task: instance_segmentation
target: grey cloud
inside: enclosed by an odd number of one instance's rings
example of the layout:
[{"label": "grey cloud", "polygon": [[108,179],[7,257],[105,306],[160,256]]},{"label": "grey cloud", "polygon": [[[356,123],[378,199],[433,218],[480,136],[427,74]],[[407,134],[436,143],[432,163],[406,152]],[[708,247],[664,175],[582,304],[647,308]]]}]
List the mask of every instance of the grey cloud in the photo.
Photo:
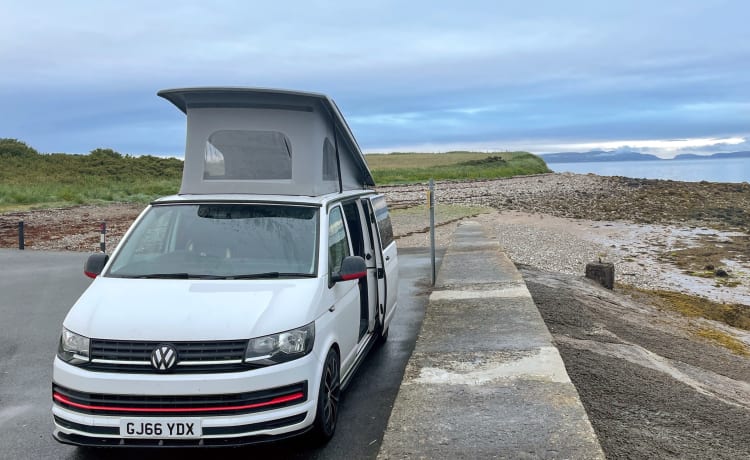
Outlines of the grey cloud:
[{"label": "grey cloud", "polygon": [[182,116],[153,94],[161,87],[219,85],[285,87],[329,93],[337,100],[364,148],[380,148],[406,144],[508,142],[543,140],[573,141],[746,135],[750,100],[750,33],[745,24],[750,8],[744,1],[689,2],[679,1],[601,2],[597,1],[475,2],[457,7],[454,2],[307,2],[293,6],[286,3],[182,2],[170,6],[145,2],[97,2],[96,6],[43,2],[32,7],[19,3],[8,5],[4,14],[9,18],[0,35],[0,136],[23,138],[42,151],[85,151],[105,145],[130,153],[180,153],[184,139]]}]

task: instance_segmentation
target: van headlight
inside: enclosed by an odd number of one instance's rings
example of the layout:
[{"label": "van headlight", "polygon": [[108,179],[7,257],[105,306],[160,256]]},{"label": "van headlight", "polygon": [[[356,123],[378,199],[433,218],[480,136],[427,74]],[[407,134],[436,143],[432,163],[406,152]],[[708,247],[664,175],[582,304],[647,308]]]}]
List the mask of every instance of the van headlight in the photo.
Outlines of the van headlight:
[{"label": "van headlight", "polygon": [[314,322],[300,328],[292,330],[257,338],[250,339],[246,350],[245,361],[247,363],[266,366],[288,361],[302,357],[310,353],[313,348],[315,331]]},{"label": "van headlight", "polygon": [[89,361],[89,353],[90,339],[63,328],[57,354],[60,359],[68,363],[76,365],[85,363]]}]

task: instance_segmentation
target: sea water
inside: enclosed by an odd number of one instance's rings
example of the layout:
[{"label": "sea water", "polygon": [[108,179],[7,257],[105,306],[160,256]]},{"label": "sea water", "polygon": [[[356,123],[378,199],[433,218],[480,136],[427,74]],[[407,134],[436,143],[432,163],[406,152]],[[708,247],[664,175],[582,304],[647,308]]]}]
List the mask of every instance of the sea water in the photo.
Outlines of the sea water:
[{"label": "sea water", "polygon": [[591,173],[604,176],[621,176],[635,178],[662,179],[691,182],[707,181],[712,182],[750,182],[750,158],[733,158],[727,159],[714,158],[710,159],[691,159],[647,161],[591,162],[565,163],[548,163],[548,167],[556,172]]}]

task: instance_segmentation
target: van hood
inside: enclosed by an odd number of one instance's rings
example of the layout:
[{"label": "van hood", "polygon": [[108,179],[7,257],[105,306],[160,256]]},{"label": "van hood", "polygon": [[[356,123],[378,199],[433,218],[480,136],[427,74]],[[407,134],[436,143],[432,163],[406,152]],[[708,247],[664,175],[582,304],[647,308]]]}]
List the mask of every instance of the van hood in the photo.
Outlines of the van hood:
[{"label": "van hood", "polygon": [[265,280],[199,280],[131,279],[100,277],[94,281],[69,312],[64,322],[66,329],[91,338],[117,340],[173,341],[231,340],[246,339],[284,331],[308,324],[316,318],[319,310],[310,305],[320,305],[322,294],[321,281],[313,278]]}]

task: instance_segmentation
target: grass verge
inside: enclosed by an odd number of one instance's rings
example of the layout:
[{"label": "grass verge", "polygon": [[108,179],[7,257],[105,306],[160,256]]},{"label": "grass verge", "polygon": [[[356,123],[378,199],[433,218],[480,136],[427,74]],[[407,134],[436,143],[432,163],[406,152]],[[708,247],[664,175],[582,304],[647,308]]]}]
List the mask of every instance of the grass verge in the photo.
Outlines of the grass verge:
[{"label": "grass verge", "polygon": [[526,152],[481,153],[473,152],[449,152],[440,154],[418,153],[399,153],[379,155],[375,154],[366,155],[366,159],[377,184],[382,185],[424,182],[432,178],[436,180],[465,180],[492,179],[522,175],[538,174],[551,172],[541,158]]},{"label": "grass verge", "polygon": [[121,154],[110,149],[97,149],[86,155],[56,154],[41,154],[19,141],[11,139],[0,139],[0,160],[4,166],[0,170],[0,210],[14,210],[115,202],[132,202],[145,203],[156,197],[175,193],[179,189],[182,173],[183,161],[173,158],[163,158],[146,155],[135,157]]},{"label": "grass verge", "polygon": [[[391,210],[390,213],[396,235],[400,238],[417,233],[424,233],[429,231],[429,207],[425,205],[411,207]],[[477,206],[445,205],[437,204],[435,210],[435,218],[436,226],[445,225],[462,219],[476,216],[483,213],[495,212],[492,208]]]}]

